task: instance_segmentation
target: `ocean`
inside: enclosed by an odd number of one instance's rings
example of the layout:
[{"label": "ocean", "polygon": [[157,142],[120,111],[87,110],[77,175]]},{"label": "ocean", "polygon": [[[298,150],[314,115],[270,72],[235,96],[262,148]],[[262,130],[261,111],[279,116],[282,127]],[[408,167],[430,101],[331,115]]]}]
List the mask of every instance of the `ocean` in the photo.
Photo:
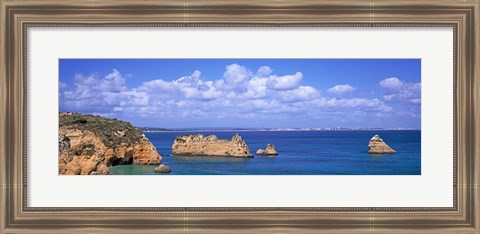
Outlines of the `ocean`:
[{"label": "ocean", "polygon": [[[145,132],[145,134],[157,149],[163,159],[163,163],[169,165],[172,169],[171,174],[158,174],[154,172],[155,165],[122,165],[109,168],[112,175],[159,175],[163,176],[182,175],[421,175],[421,130],[391,130],[369,131],[351,131],[221,131],[199,132]],[[246,142],[255,158],[212,157],[196,156],[172,156],[171,147],[177,135],[200,133],[207,135],[216,134],[219,138],[230,139],[237,132]],[[390,146],[398,153],[378,156],[368,154],[368,142],[376,133]],[[254,155],[257,149],[266,147],[269,143],[274,144],[279,155],[275,157],[260,156]]]}]

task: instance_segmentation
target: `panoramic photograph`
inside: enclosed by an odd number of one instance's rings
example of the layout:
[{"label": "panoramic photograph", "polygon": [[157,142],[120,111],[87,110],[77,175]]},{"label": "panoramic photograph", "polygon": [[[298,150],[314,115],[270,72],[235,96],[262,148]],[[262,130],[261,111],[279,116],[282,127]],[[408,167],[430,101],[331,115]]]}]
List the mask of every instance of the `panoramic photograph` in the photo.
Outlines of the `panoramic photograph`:
[{"label": "panoramic photograph", "polygon": [[58,175],[150,175],[154,176],[195,175],[421,175],[421,59],[232,59],[59,59],[59,150]]}]

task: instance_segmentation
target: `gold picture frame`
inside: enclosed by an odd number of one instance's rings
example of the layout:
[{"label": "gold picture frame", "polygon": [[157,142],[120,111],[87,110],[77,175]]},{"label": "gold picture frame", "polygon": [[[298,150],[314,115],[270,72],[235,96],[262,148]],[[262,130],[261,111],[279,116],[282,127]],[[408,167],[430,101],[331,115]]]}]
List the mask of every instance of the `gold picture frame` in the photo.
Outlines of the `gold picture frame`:
[{"label": "gold picture frame", "polygon": [[[1,78],[0,89],[1,102],[0,121],[0,233],[29,233],[33,232],[50,233],[118,232],[147,233],[218,233],[287,233],[351,233],[355,232],[382,233],[406,232],[431,233],[480,233],[480,77],[480,0],[391,0],[353,0],[349,1],[309,0],[292,1],[252,0],[213,1],[209,0],[188,1],[180,0],[154,1],[114,1],[102,0],[90,1],[30,0],[24,1],[0,0],[0,74]],[[27,126],[26,82],[27,66],[27,45],[26,30],[30,27],[160,27],[278,27],[327,27],[452,27],[454,31],[454,155],[454,207],[420,207],[392,208],[385,207],[331,208],[270,207],[260,208],[213,208],[177,207],[173,208],[127,207],[114,208],[104,207],[80,208],[76,207],[58,208],[36,208],[27,206]]]}]

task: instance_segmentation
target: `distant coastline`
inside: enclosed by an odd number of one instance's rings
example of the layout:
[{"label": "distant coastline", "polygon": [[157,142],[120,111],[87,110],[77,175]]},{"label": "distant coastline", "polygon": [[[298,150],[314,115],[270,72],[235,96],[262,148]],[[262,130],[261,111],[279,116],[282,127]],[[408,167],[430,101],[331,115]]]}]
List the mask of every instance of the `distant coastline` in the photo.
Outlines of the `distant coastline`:
[{"label": "distant coastline", "polygon": [[418,131],[422,129],[410,128],[197,128],[173,129],[144,127],[138,127],[136,128],[144,132],[226,132],[235,131],[244,132],[248,131],[250,132],[254,131],[263,132],[283,132],[287,131],[291,132],[300,131]]}]

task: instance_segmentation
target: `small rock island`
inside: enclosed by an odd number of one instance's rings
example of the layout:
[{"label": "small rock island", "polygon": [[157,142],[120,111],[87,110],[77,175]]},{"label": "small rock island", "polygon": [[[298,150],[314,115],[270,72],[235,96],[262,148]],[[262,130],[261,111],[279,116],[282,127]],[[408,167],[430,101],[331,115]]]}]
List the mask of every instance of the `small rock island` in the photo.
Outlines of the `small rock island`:
[{"label": "small rock island", "polygon": [[153,170],[157,173],[170,173],[171,171],[171,170],[170,166],[162,164],[161,164]]},{"label": "small rock island", "polygon": [[278,152],[276,150],[274,145],[272,144],[267,144],[267,147],[264,149],[258,149],[256,152],[257,155],[262,156],[274,156],[278,155]]},{"label": "small rock island", "polygon": [[374,135],[370,140],[368,145],[369,151],[367,151],[371,154],[393,154],[398,153],[394,150],[384,142],[382,138],[379,137],[379,135]]},{"label": "small rock island", "polygon": [[229,140],[224,139],[220,139],[215,135],[211,135],[206,137],[202,134],[189,134],[176,137],[172,146],[172,155],[191,156],[218,156],[241,157],[249,158],[253,156],[244,140],[237,133]]},{"label": "small rock island", "polygon": [[[162,158],[153,145],[143,133],[129,123],[115,119],[106,118],[98,116],[78,114],[78,113],[67,112],[65,113],[59,113],[59,129],[58,133],[59,141],[59,174],[76,175],[106,175],[110,174],[108,167],[117,165],[134,164],[162,165]],[[162,172],[169,171],[164,169]]]}]

